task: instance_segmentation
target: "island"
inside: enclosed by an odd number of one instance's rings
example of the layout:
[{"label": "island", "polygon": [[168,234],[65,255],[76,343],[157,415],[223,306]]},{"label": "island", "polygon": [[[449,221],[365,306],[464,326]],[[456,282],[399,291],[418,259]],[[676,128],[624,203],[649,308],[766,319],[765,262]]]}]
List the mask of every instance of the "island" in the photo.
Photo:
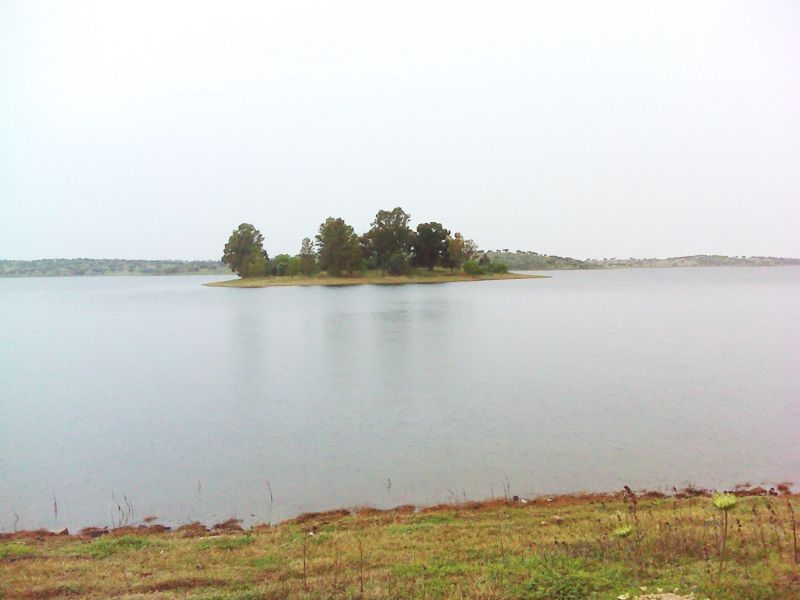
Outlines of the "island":
[{"label": "island", "polygon": [[222,261],[239,275],[239,279],[205,284],[214,287],[239,287],[250,288],[293,285],[306,286],[314,285],[343,286],[370,284],[391,285],[459,282],[533,278],[538,276],[510,272],[504,261],[492,260],[486,252],[481,252],[474,241],[467,239],[459,232],[453,234],[439,222],[419,223],[415,229],[410,228],[410,216],[401,207],[390,210],[379,210],[367,231],[359,236],[342,218],[328,217],[319,227],[314,241],[307,237],[301,241],[299,255],[280,254],[271,259],[264,247],[264,236],[253,224],[243,223],[233,231],[224,247]]},{"label": "island", "polygon": [[415,271],[407,275],[384,275],[379,272],[372,271],[362,275],[342,276],[336,277],[321,273],[315,277],[282,276],[251,278],[241,278],[205,283],[204,285],[211,287],[257,288],[280,286],[333,286],[378,285],[429,284],[463,282],[543,278],[547,276],[541,275],[514,273],[489,273],[474,275],[436,270],[432,272]]}]

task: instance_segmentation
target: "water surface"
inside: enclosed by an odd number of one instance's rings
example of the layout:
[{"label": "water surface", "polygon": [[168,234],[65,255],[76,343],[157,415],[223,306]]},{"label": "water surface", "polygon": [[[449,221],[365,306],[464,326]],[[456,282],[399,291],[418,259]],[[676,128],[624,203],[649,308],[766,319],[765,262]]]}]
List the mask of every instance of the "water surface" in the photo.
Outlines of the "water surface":
[{"label": "water surface", "polygon": [[172,524],[198,519],[209,523],[235,515],[251,521],[276,521],[300,512],[343,506],[427,503],[502,494],[505,485],[519,495],[641,487],[662,488],[691,482],[712,487],[800,478],[800,311],[800,267],[554,272],[546,279],[432,285],[237,289],[202,287],[214,277],[115,277],[0,280],[0,526],[25,528],[110,524],[123,493],[132,501],[135,520],[150,514]]}]

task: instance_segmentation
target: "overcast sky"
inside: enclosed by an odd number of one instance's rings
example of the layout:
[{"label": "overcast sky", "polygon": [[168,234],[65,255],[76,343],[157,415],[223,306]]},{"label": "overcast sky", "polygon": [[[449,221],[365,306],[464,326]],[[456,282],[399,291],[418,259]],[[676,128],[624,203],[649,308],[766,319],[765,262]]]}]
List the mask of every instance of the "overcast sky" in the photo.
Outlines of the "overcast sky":
[{"label": "overcast sky", "polygon": [[800,256],[800,2],[786,1],[473,2],[399,1],[152,2],[0,0],[0,258],[218,258],[230,231],[244,220],[262,229],[269,253],[294,252],[327,216],[342,216],[361,233],[379,208],[404,207],[415,223],[436,220],[489,248],[526,249],[581,258],[671,256],[701,253]]}]

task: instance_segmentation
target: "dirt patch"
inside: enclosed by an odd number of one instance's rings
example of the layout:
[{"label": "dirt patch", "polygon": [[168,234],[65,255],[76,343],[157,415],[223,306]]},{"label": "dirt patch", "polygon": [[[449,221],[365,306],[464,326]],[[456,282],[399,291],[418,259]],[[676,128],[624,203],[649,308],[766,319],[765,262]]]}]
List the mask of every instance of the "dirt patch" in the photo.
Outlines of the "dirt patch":
[{"label": "dirt patch", "polygon": [[244,531],[244,530],[241,524],[243,520],[236,518],[230,518],[230,519],[214,525],[213,528],[214,531],[229,532],[240,532]]},{"label": "dirt patch", "polygon": [[16,597],[27,599],[46,600],[52,598],[59,598],[67,596],[78,596],[86,593],[89,591],[84,589],[80,591],[74,589],[67,586],[59,586],[44,588],[36,588],[22,592],[22,594]]},{"label": "dirt patch", "polygon": [[768,491],[762,487],[758,486],[751,488],[742,488],[736,489],[733,493],[737,496],[763,496],[768,495]]},{"label": "dirt patch", "polygon": [[293,519],[288,520],[287,523],[300,524],[311,522],[318,522],[323,524],[331,522],[351,515],[351,511],[347,509],[338,509],[322,512],[313,512],[303,513]]},{"label": "dirt patch", "polygon": [[661,492],[655,491],[648,491],[640,494],[640,498],[653,499],[663,499],[667,497],[667,495]]},{"label": "dirt patch", "polygon": [[145,585],[136,586],[133,591],[140,593],[160,592],[176,590],[185,590],[204,587],[225,587],[229,582],[219,579],[213,579],[198,577],[187,577],[167,580]]},{"label": "dirt patch", "polygon": [[390,510],[383,509],[379,509],[372,507],[360,507],[353,509],[353,513],[361,517],[365,517],[381,515],[385,515]]},{"label": "dirt patch", "polygon": [[107,528],[92,527],[88,527],[83,529],[79,532],[78,537],[82,539],[93,539],[99,537],[109,532]]},{"label": "dirt patch", "polygon": [[195,521],[181,526],[175,531],[183,537],[199,537],[207,535],[209,532],[208,528],[200,522]]},{"label": "dirt patch", "polygon": [[63,536],[70,537],[69,531],[65,529],[56,532],[44,529],[38,529],[36,530],[23,530],[18,532],[6,533],[0,534],[0,541],[29,540],[42,541],[47,538]]},{"label": "dirt patch", "polygon": [[170,527],[159,524],[154,524],[150,525],[129,526],[112,529],[108,531],[108,534],[112,536],[135,535],[155,535],[164,533],[170,531]]},{"label": "dirt patch", "polygon": [[679,499],[691,498],[698,497],[710,497],[711,493],[708,489],[702,488],[698,488],[690,485],[680,490],[673,488],[674,496]]}]

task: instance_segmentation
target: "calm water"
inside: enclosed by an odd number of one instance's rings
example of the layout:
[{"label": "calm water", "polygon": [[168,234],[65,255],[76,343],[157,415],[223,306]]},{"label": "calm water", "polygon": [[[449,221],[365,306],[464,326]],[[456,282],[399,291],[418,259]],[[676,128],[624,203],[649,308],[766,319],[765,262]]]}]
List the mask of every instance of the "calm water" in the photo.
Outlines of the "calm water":
[{"label": "calm water", "polygon": [[115,507],[111,494],[130,497],[136,519],[152,513],[167,523],[222,520],[232,515],[271,522],[304,511],[343,506],[424,503],[499,495],[507,483],[513,495],[695,484],[716,486],[800,478],[800,267],[551,272],[552,279],[397,287],[222,289],[201,287],[209,277],[0,279],[0,526],[10,530],[18,513],[20,528],[110,524]]}]

